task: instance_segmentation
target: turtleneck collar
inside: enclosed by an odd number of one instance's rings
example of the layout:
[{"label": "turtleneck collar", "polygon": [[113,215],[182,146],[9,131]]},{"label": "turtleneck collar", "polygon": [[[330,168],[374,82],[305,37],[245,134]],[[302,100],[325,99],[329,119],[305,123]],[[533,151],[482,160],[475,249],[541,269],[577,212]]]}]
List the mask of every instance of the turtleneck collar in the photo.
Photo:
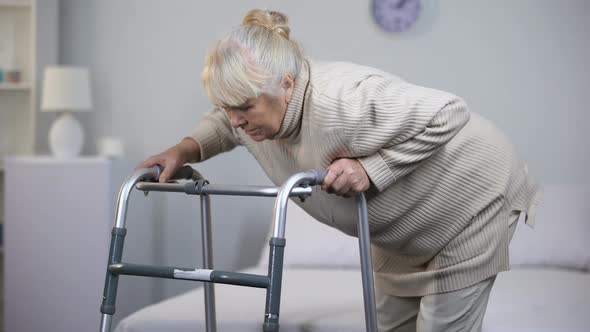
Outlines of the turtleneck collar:
[{"label": "turtleneck collar", "polygon": [[290,137],[300,125],[305,95],[309,81],[309,67],[307,60],[303,60],[301,69],[295,80],[295,85],[291,99],[288,105],[278,133],[272,139],[282,139]]}]

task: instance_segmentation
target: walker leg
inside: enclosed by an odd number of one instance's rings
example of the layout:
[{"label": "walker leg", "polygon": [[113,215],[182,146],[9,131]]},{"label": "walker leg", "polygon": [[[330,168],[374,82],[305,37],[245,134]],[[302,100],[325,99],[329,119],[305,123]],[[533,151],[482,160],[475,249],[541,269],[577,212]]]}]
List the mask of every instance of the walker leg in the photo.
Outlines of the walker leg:
[{"label": "walker leg", "polygon": [[287,203],[293,189],[300,184],[313,185],[320,184],[327,173],[327,170],[314,170],[312,171],[298,173],[290,177],[281,187],[277,196],[273,213],[273,235],[270,241],[270,253],[268,270],[269,278],[269,287],[267,288],[265,312],[263,327],[263,332],[279,332],[279,317],[281,290],[283,267],[284,251],[286,242],[285,237],[285,227],[286,221]]},{"label": "walker leg", "polygon": [[362,279],[364,299],[366,332],[377,332],[376,306],[375,303],[374,284],[372,266],[370,235],[368,221],[367,205],[365,197],[362,193],[357,195],[358,225],[359,242],[361,265]]},{"label": "walker leg", "polygon": [[264,332],[279,332],[279,320],[280,302],[283,266],[284,250],[286,242],[285,238],[272,237],[270,240],[270,253],[268,269],[269,268],[270,284],[267,290],[265,313],[263,328]]},{"label": "walker leg", "polygon": [[[202,194],[200,195],[201,209],[201,227],[202,241],[203,263],[204,269],[213,269],[212,246],[211,247],[212,238],[210,208],[210,195]],[[206,327],[206,332],[216,332],[215,294],[214,291],[214,283],[204,283]]]},{"label": "walker leg", "polygon": [[112,315],[106,314],[102,314],[101,323],[100,332],[109,332],[111,329],[111,323]]},{"label": "walker leg", "polygon": [[[101,332],[109,332],[111,329],[111,319],[116,310],[115,307],[116,297],[118,282],[118,276],[107,270],[103,295],[102,304],[100,310],[102,314],[101,325]],[[112,230],[112,235],[108,260],[108,266],[121,262],[125,234],[127,229],[114,227]]]}]

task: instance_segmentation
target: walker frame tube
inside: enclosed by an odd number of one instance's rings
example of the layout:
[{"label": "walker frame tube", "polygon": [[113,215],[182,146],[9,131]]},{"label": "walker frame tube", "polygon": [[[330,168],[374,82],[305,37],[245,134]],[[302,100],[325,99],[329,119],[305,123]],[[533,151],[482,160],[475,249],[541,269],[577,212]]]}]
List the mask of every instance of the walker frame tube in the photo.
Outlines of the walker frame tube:
[{"label": "walker frame tube", "polygon": [[366,199],[364,194],[360,193],[356,195],[358,218],[358,235],[360,255],[364,304],[365,314],[365,319],[366,331],[372,331],[377,332],[376,304],[375,300],[374,285],[372,266],[371,248],[370,239],[370,233],[368,221],[368,213]]},{"label": "walker frame tube", "polygon": [[279,318],[282,277],[284,253],[284,248],[286,243],[285,236],[285,231],[287,204],[290,193],[298,184],[311,185],[319,184],[323,178],[318,172],[309,171],[296,174],[292,176],[282,185],[277,197],[273,213],[273,235],[270,241],[270,253],[268,269],[270,284],[267,291],[263,329],[264,332],[275,332],[279,331]]},{"label": "walker frame tube", "polygon": [[[159,166],[139,170],[129,177],[120,190],[117,202],[115,224],[112,233],[101,311],[102,314],[100,332],[111,332],[112,316],[115,312],[116,293],[119,275],[129,275],[201,281],[205,282],[205,300],[206,332],[216,332],[214,283],[220,283],[262,288],[267,289],[263,332],[279,332],[279,315],[285,239],[285,229],[287,202],[289,197],[306,198],[312,193],[310,186],[321,184],[327,172],[323,170],[315,170],[298,173],[289,178],[280,188],[253,186],[210,186],[203,177],[189,166],[185,166],[175,175],[175,179],[183,178],[194,180],[186,184],[167,183],[163,184],[143,181],[157,181],[160,174]],[[145,192],[155,191],[181,192],[200,196],[203,255],[203,269],[198,269],[134,264],[121,262],[124,240],[126,234],[125,221],[130,193],[134,187]],[[273,213],[273,235],[269,242],[270,248],[268,274],[264,276],[234,272],[213,270],[213,257],[211,244],[210,195],[222,195],[276,197]],[[365,312],[366,331],[377,332],[375,303],[366,201],[361,192],[356,198],[359,221],[358,225]]]},{"label": "walker frame tube", "polygon": [[[202,251],[202,258],[204,269],[213,269],[212,242],[212,236],[210,212],[210,195],[201,193],[200,197],[201,225]],[[206,331],[212,332],[216,331],[215,297],[213,283],[204,283],[204,301],[206,321]],[[196,186],[200,189],[209,182],[200,179]]]},{"label": "walker frame tube", "polygon": [[[157,167],[150,168],[142,169],[137,171],[128,178],[121,188],[118,196],[115,217],[115,226],[112,231],[112,235],[108,259],[108,265],[120,262],[122,257],[124,237],[126,234],[126,230],[124,227],[127,209],[129,195],[135,183],[145,180],[153,180],[158,178],[161,170]],[[112,315],[115,313],[115,305],[118,282],[118,275],[110,273],[107,268],[101,308],[100,310],[102,314],[100,332],[107,332],[111,330]]]},{"label": "walker frame tube", "polygon": [[[279,332],[279,316],[283,263],[285,241],[285,229],[288,198],[292,190],[299,185],[312,186],[321,184],[327,174],[327,170],[312,170],[293,175],[282,185],[276,200],[273,215],[273,236],[270,241],[269,273],[270,283],[267,293],[265,316],[263,327],[263,332]],[[358,218],[358,234],[361,265],[366,331],[377,332],[377,325],[371,252],[370,247],[370,237],[366,199],[363,193],[357,193],[356,199]]]}]

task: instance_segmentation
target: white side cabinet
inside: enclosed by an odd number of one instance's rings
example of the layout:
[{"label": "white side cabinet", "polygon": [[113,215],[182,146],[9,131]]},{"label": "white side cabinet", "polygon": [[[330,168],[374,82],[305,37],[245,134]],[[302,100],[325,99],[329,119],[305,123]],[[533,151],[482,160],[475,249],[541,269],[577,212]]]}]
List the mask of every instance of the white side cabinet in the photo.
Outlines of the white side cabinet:
[{"label": "white side cabinet", "polygon": [[[64,161],[41,157],[8,157],[5,164],[5,284],[4,288],[5,332],[52,331],[98,331],[100,323],[100,309],[117,192],[124,180],[132,173],[134,164],[127,161],[92,158],[86,158]],[[150,197],[144,198],[141,192],[137,191],[130,196],[123,261],[132,263],[157,264],[154,257],[158,257],[154,243],[154,215]],[[113,320],[113,328],[121,318],[155,301],[159,280],[146,278],[122,276],[119,280],[116,313]]]}]

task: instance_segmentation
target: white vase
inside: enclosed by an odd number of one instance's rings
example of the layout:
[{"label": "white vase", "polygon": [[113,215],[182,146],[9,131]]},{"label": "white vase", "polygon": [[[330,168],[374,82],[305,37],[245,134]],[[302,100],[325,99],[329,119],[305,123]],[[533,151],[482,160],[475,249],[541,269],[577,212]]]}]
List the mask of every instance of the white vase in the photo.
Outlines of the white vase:
[{"label": "white vase", "polygon": [[49,143],[52,153],[56,158],[63,159],[74,158],[80,155],[84,140],[84,135],[83,130],[80,124],[70,112],[63,112],[53,123],[49,133]]}]

